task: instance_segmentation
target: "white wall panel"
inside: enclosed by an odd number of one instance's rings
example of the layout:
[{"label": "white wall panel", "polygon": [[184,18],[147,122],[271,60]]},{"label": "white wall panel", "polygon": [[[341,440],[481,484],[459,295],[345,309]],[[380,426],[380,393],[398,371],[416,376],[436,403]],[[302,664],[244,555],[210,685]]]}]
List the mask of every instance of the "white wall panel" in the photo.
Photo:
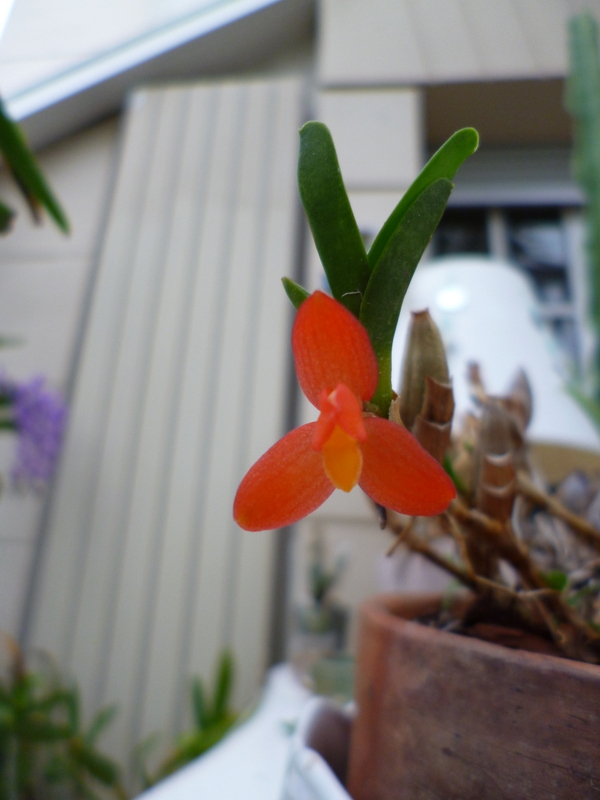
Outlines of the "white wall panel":
[{"label": "white wall panel", "polygon": [[23,588],[27,583],[34,543],[23,537],[10,538],[3,535],[0,539],[0,630],[16,637],[23,609],[24,592]]},{"label": "white wall panel", "polygon": [[[428,75],[447,80],[480,77],[485,63],[485,58],[481,58],[472,35],[472,27],[467,13],[460,3],[449,0],[427,0],[409,4],[415,39],[419,40]],[[484,4],[487,8],[492,4]]]},{"label": "white wall panel", "polygon": [[318,99],[318,116],[331,130],[345,183],[348,189],[405,189],[410,185],[423,163],[421,128],[421,93],[416,89],[381,89],[373,90],[320,91]]},{"label": "white wall panel", "polygon": [[425,56],[415,32],[408,4],[402,0],[368,0],[319,0],[319,77],[321,84],[326,86],[396,84],[418,82],[427,71]]},{"label": "white wall panel", "polygon": [[67,449],[49,520],[29,638],[55,652],[65,669],[80,681],[88,713],[106,703],[119,702],[122,711],[105,738],[111,751],[122,756],[141,737],[156,729],[172,734],[181,727],[191,673],[210,676],[222,648],[232,648],[238,665],[237,704],[247,703],[259,684],[266,661],[273,550],[273,535],[242,533],[231,519],[235,489],[246,468],[282,434],[284,422],[291,311],[278,279],[294,272],[297,211],[295,178],[298,128],[301,122],[301,85],[295,80],[196,85],[141,91],[134,96],[128,115],[120,165],[79,371]]},{"label": "white wall panel", "polygon": [[[527,5],[528,0],[495,0],[491,2],[481,2],[481,0],[459,0],[469,29],[471,37],[481,68],[481,78],[533,76],[541,67],[536,62],[524,28],[524,18],[520,18],[516,10],[516,5]],[[541,21],[535,29],[537,37],[543,35],[544,29]]]},{"label": "white wall panel", "polygon": [[565,76],[568,69],[566,22],[570,15],[585,9],[600,17],[600,0],[393,0],[320,0],[319,80],[322,86],[334,87],[426,84],[452,81],[521,79]]},{"label": "white wall panel", "polygon": [[[111,120],[63,141],[37,155],[43,170],[71,220],[72,234],[64,237],[47,218],[42,225],[35,225],[11,179],[0,175],[0,196],[19,211],[11,234],[0,237],[0,334],[14,336],[20,340],[19,346],[3,348],[0,354],[0,371],[14,379],[25,380],[43,373],[52,387],[61,391],[66,390],[92,270],[96,245],[113,172],[116,134],[115,120]],[[0,498],[0,628],[18,637],[44,501],[43,494],[16,492],[6,487]],[[5,433],[0,439],[0,473],[7,478],[13,462],[17,438]]]}]

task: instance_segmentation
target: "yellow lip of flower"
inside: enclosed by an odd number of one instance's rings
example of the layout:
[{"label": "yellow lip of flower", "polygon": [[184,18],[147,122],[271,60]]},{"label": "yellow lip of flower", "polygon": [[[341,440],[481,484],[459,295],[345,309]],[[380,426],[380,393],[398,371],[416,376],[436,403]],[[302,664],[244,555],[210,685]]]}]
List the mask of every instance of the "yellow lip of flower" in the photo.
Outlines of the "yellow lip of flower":
[{"label": "yellow lip of flower", "polygon": [[336,424],[330,436],[324,444],[321,451],[322,453],[325,472],[335,487],[344,491],[348,492],[357,484],[361,474],[363,460],[361,451],[357,441]]}]

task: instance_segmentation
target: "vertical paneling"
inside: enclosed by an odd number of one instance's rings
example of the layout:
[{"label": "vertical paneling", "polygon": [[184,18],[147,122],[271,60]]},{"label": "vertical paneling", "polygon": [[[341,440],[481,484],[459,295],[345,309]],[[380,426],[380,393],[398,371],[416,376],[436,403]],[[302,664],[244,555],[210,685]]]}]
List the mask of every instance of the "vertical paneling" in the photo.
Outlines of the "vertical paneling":
[{"label": "vertical paneling", "polygon": [[54,652],[65,669],[79,680],[88,712],[116,701],[122,710],[106,737],[109,749],[120,756],[151,731],[175,732],[182,723],[190,674],[212,675],[217,655],[226,646],[235,651],[238,667],[238,704],[250,700],[265,667],[272,565],[272,534],[244,534],[232,523],[231,506],[237,482],[249,464],[281,434],[284,422],[290,314],[278,278],[294,271],[297,212],[295,168],[302,91],[296,80],[196,85],[141,91],[132,97],[124,136],[120,170],[107,229],[79,369],[67,447],[50,514],[29,627],[29,640]]}]

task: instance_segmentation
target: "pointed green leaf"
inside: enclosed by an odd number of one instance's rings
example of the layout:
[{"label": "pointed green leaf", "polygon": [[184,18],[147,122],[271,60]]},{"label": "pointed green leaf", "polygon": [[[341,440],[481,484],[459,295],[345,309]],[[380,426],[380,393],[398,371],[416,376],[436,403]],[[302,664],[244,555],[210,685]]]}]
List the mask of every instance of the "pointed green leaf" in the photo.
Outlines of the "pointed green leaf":
[{"label": "pointed green leaf", "polygon": [[464,128],[454,133],[431,158],[404,195],[388,219],[384,224],[372,245],[368,256],[371,269],[375,266],[408,209],[422,191],[435,181],[441,178],[452,180],[457,170],[466,158],[476,151],[479,139],[477,131],[472,128]]},{"label": "pointed green leaf", "polygon": [[288,297],[296,309],[298,309],[304,300],[310,296],[309,292],[297,283],[286,277],[282,278],[282,283]]},{"label": "pointed green leaf", "polygon": [[3,105],[0,100],[0,149],[10,169],[13,173],[28,202],[37,201],[46,209],[59,228],[66,234],[69,230],[69,223],[60,205],[54,196],[26,143],[20,128],[7,116]]},{"label": "pointed green leaf", "polygon": [[385,417],[392,399],[391,374],[391,358],[392,344],[403,299],[418,263],[442,216],[452,189],[452,182],[442,177],[424,189],[404,215],[397,229],[389,238],[387,245],[376,266],[367,287],[361,310],[360,319],[369,334],[379,365],[380,380],[375,394],[371,401]]},{"label": "pointed green leaf", "polygon": [[215,685],[213,720],[214,724],[220,722],[227,714],[233,687],[234,671],[233,660],[230,653],[226,651],[222,654],[220,662],[218,667]]},{"label": "pointed green leaf", "polygon": [[335,149],[330,132],[324,124],[312,121],[305,124],[300,131],[300,144],[298,170],[298,180],[300,195],[311,229],[317,250],[321,259],[333,296],[358,317],[363,294],[370,275],[369,263],[364,246],[343,182]]},{"label": "pointed green leaf", "polygon": [[84,737],[85,741],[88,745],[93,745],[102,731],[109,725],[117,713],[118,709],[117,705],[113,704],[102,709],[98,712],[92,721]]},{"label": "pointed green leaf", "polygon": [[211,718],[210,713],[207,707],[203,686],[201,680],[197,677],[192,678],[192,704],[195,723],[198,730],[202,731],[211,724]]},{"label": "pointed green leaf", "polygon": [[74,761],[104,785],[108,786],[112,786],[118,781],[119,775],[119,768],[111,759],[98,752],[94,749],[79,739],[75,738],[70,742],[70,753]]}]

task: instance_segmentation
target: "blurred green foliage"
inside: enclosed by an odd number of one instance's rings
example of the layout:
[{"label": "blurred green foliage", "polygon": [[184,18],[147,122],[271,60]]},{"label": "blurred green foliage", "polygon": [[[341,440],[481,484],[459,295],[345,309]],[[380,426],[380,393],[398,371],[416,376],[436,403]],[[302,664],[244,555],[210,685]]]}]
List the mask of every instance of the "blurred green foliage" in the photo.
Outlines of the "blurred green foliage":
[{"label": "blurred green foliage", "polygon": [[226,651],[221,655],[216,671],[212,692],[210,693],[199,678],[194,676],[191,683],[191,700],[194,728],[180,735],[171,751],[154,772],[146,768],[146,759],[156,743],[156,736],[152,736],[140,744],[137,749],[138,770],[143,788],[148,788],[203,754],[220,741],[231,729],[240,716],[231,710],[231,700],[234,683],[234,666],[231,654]]},{"label": "blurred green foliage", "polygon": [[[9,637],[5,637],[8,664],[0,677],[0,800],[108,800],[126,800],[130,795],[123,786],[123,768],[99,749],[98,740],[117,712],[115,705],[101,709],[86,728],[82,726],[78,687],[65,685],[48,658],[46,668],[34,671],[27,668],[18,645]],[[212,693],[208,693],[199,678],[192,679],[191,697],[194,728],[180,736],[168,755],[154,772],[148,771],[144,762],[156,740],[155,735],[139,745],[134,754],[137,775],[133,779],[144,788],[149,787],[204,753],[224,737],[239,717],[230,710],[234,676],[233,660],[228,652],[220,658]]]},{"label": "blurred green foliage", "polygon": [[[38,166],[35,158],[29,148],[20,127],[10,119],[0,99],[0,152],[7,167],[30,209],[35,220],[39,222],[41,209],[45,209],[58,227],[64,233],[69,233],[69,224],[65,214]],[[0,202],[0,234],[10,229],[15,213],[13,209]]]},{"label": "blurred green foliage", "polygon": [[0,800],[94,800],[100,787],[110,790],[110,795],[119,798],[125,797],[120,781],[119,767],[97,748],[97,739],[114,716],[116,709],[112,707],[101,710],[86,729],[82,727],[80,712],[80,700],[77,687],[64,685],[56,670],[33,672],[26,668],[21,651],[15,643],[8,639],[10,655],[9,663],[0,682]]}]

